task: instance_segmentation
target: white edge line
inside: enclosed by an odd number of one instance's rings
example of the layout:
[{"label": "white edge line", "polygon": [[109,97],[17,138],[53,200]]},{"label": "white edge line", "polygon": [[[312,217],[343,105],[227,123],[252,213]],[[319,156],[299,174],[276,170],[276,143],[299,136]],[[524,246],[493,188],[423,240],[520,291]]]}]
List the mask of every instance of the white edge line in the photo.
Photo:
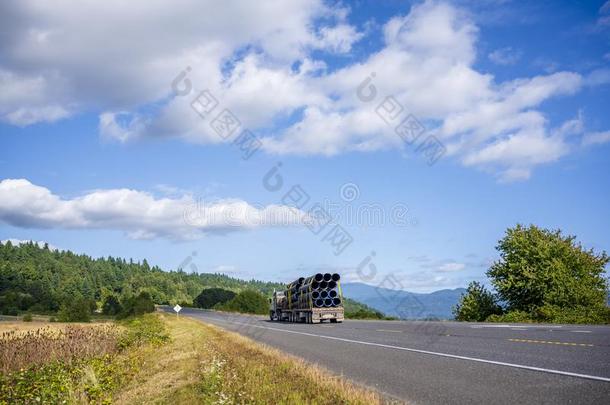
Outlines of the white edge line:
[{"label": "white edge line", "polygon": [[559,329],[564,327],[564,325],[535,325],[529,324],[525,325],[521,324],[518,325],[514,324],[488,324],[486,325],[470,325],[470,328],[476,329],[487,328],[510,328],[514,327],[533,328]]},{"label": "white edge line", "polygon": [[283,329],[230,321],[221,320],[214,318],[211,320],[233,324],[271,330],[282,332],[316,337],[358,344],[392,349],[444,357],[496,365],[541,372],[560,375],[600,381],[610,382],[610,378],[585,374],[576,373],[564,371],[517,364],[483,359],[424,350],[384,344],[378,343],[355,340],[324,335],[320,335],[306,332],[292,331]]}]

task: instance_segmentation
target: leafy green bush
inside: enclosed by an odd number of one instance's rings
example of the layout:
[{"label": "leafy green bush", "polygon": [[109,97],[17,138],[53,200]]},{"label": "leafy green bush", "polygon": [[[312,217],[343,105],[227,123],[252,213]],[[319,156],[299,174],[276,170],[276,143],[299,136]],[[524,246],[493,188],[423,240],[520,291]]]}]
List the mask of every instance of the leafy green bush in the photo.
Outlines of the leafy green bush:
[{"label": "leafy green bush", "polygon": [[237,295],[232,291],[220,288],[209,288],[205,289],[195,298],[194,303],[198,307],[208,309],[212,308],[218,304],[222,304],[232,299]]},{"label": "leafy green bush", "polygon": [[130,316],[136,316],[155,311],[155,306],[153,301],[149,293],[145,291],[142,291],[136,296],[131,297],[125,300],[123,304],[123,311],[119,314],[118,318],[126,318]]},{"label": "leafy green bush", "polygon": [[5,289],[3,287],[3,291],[0,295],[0,309],[2,309],[2,313],[6,315],[16,315],[16,313],[7,313],[7,310],[14,312],[26,310],[30,308],[35,301],[35,297],[29,293],[25,293],[21,291],[4,291]]},{"label": "leafy green bush", "polygon": [[239,293],[232,299],[223,304],[218,304],[214,307],[217,309],[235,312],[258,314],[267,314],[269,310],[268,299],[259,292],[251,290],[246,290]]},{"label": "leafy green bush", "polygon": [[106,315],[116,316],[124,310],[118,298],[115,295],[111,294],[106,296],[103,302],[102,307],[102,313]]},{"label": "leafy green bush", "polygon": [[26,322],[32,322],[33,318],[31,313],[28,313],[26,314],[22,317],[22,319],[25,323]]},{"label": "leafy green bush", "polygon": [[498,315],[502,313],[502,309],[498,304],[494,295],[478,282],[471,282],[468,287],[466,293],[462,295],[458,304],[452,309],[456,320],[461,321],[473,321],[478,322],[483,321],[493,315]]},{"label": "leafy green bush", "polygon": [[2,314],[5,315],[12,316],[16,316],[20,313],[19,312],[18,308],[14,307],[4,307],[2,310]]},{"label": "leafy green bush", "polygon": [[493,314],[488,317],[484,321],[491,322],[516,323],[528,323],[533,322],[532,316],[526,312],[522,311],[515,310],[504,314]]},{"label": "leafy green bush", "polygon": [[[496,248],[500,253],[500,259],[489,268],[487,275],[498,294],[493,294],[476,283],[472,283],[454,311],[457,320],[504,322],[596,323],[610,323],[610,310],[608,306],[608,281],[605,277],[605,267],[610,261],[606,252],[596,253],[591,249],[587,250],[577,243],[574,236],[566,236],[559,230],[552,231],[531,225],[527,227],[519,225],[508,229]],[[502,302],[504,308],[500,308],[497,302]]]},{"label": "leafy green bush", "polygon": [[595,253],[592,249],[587,250],[577,243],[574,236],[566,236],[559,230],[542,229],[532,225],[528,227],[518,225],[514,228],[508,229],[504,238],[499,241],[497,249],[500,253],[500,260],[493,264],[487,273],[501,301],[505,303],[507,312],[522,311],[537,321],[549,322],[592,323],[607,322],[607,312],[608,282],[604,275],[606,265],[610,260],[605,252]]},{"label": "leafy green bush", "polygon": [[51,404],[78,403],[92,403],[107,404],[111,403],[113,391],[120,386],[121,382],[129,378],[135,371],[135,364],[129,363],[129,359],[124,358],[118,359],[113,356],[108,355],[70,364],[55,362],[38,367],[34,367],[7,374],[0,374],[0,404],[30,404],[34,403]]},{"label": "leafy green bush", "polygon": [[571,308],[562,308],[558,306],[548,304],[536,309],[536,318],[545,322],[556,323],[594,324],[605,323],[610,323],[610,308],[602,308],[579,306]]},{"label": "leafy green bush", "polygon": [[158,317],[152,314],[148,314],[142,316],[123,321],[122,324],[126,326],[127,332],[123,335],[119,341],[119,347],[124,348],[135,345],[148,344],[161,344],[170,340],[170,337],[164,324]]},{"label": "leafy green bush", "polygon": [[73,299],[63,304],[60,308],[57,318],[60,322],[90,322],[91,316],[90,302],[81,296]]},{"label": "leafy green bush", "polygon": [[10,404],[49,403],[55,404],[64,403],[70,392],[73,381],[73,377],[76,372],[75,370],[60,363],[51,363],[51,364],[30,368],[7,374],[0,374],[0,403]]},{"label": "leafy green bush", "polygon": [[552,323],[575,324],[593,324],[610,323],[610,308],[601,309],[584,307],[570,308],[561,308],[556,306],[546,305],[536,309],[535,313],[531,314],[524,311],[515,310],[499,315],[491,315],[485,320],[489,322],[518,323],[545,322]]}]

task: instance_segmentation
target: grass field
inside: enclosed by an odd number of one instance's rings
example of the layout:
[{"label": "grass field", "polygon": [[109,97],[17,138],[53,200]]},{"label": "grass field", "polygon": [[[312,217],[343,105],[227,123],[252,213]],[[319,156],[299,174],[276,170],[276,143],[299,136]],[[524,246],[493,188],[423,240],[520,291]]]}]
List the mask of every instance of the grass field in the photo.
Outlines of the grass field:
[{"label": "grass field", "polygon": [[[22,369],[23,357],[16,356],[14,366],[20,369],[0,376],[0,404],[42,402],[139,404],[144,403],[173,404],[339,404],[378,404],[384,401],[377,393],[358,387],[322,369],[254,342],[241,336],[191,319],[162,314],[153,314],[117,326],[93,324],[74,325],[34,323],[0,323],[0,336],[9,336],[16,341],[23,335],[20,352],[28,352],[28,345],[37,348],[43,346],[64,348],[74,346],[68,350],[49,350],[55,354],[33,357],[38,366],[29,371]],[[40,337],[62,336],[63,342],[40,342]],[[84,347],[100,347],[100,352],[78,349]],[[87,345],[86,337],[99,341],[94,345]],[[80,332],[71,335],[62,332],[74,328]],[[73,353],[82,354],[83,359],[75,359]],[[4,344],[4,351],[10,351],[12,346]],[[77,338],[65,340],[67,335]]]},{"label": "grass field", "polygon": [[256,343],[239,335],[187,318],[179,318],[169,315],[160,315],[170,330],[172,341],[148,360],[147,364],[131,383],[116,396],[116,402],[126,404],[151,402],[181,404],[200,403],[309,404],[379,404],[383,400],[375,393],[357,387],[336,376],[302,361]]}]

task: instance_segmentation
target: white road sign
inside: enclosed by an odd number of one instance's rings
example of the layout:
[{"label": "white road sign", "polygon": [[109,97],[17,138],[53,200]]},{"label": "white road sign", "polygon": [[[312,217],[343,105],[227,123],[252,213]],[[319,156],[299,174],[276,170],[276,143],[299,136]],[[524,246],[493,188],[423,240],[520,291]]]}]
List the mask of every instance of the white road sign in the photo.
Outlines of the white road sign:
[{"label": "white road sign", "polygon": [[181,311],[182,307],[180,305],[176,304],[173,308],[173,310],[177,313],[179,313]]}]

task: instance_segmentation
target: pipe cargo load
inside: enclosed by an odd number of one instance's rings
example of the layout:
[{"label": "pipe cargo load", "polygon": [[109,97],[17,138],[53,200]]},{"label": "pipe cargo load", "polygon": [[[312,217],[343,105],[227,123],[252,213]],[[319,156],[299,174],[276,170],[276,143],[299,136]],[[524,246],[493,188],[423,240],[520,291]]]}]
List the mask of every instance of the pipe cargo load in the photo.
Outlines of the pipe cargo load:
[{"label": "pipe cargo load", "polygon": [[325,321],[334,322],[342,322],[344,318],[344,310],[340,282],[340,275],[336,273],[317,273],[308,277],[300,277],[292,282],[287,284],[285,289],[281,291],[274,291],[273,296],[270,300],[270,320],[275,321],[280,321],[310,323],[319,323]]}]

